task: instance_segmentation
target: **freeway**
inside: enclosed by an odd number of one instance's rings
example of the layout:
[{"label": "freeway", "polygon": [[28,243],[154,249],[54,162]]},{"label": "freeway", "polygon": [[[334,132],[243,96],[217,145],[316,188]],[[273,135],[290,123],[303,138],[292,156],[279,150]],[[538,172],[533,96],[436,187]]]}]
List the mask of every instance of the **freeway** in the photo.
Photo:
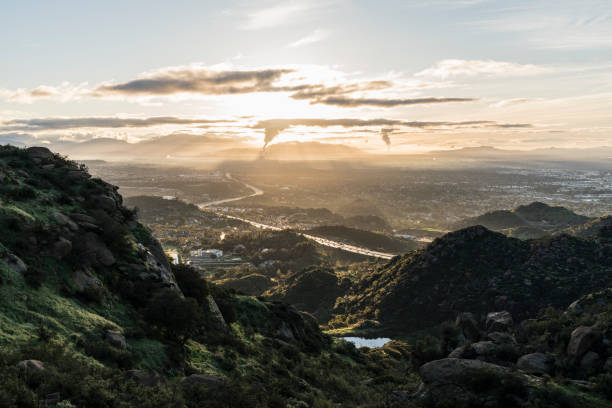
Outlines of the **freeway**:
[{"label": "freeway", "polygon": [[[383,259],[392,259],[396,254],[387,253],[371,250],[366,248],[331,240],[321,237],[298,232],[298,234],[321,245],[367,256]],[[250,189],[254,193],[238,197],[214,201],[198,204],[198,208],[202,209],[216,207],[220,205],[245,199],[251,197],[264,195],[264,191],[256,187],[236,179],[232,177],[230,173],[225,173],[227,179],[241,183],[246,187]],[[217,213],[219,216],[239,220],[261,229],[279,231],[283,229],[279,227],[265,224],[243,218],[221,213]]]},{"label": "freeway", "polygon": [[199,204],[197,205],[200,209],[204,208],[213,207],[232,202],[241,200],[252,197],[259,196],[264,194],[263,190],[238,180],[232,177],[230,173],[226,173],[225,176],[228,179],[242,184],[253,192],[252,194],[245,195],[233,198],[225,199]]}]

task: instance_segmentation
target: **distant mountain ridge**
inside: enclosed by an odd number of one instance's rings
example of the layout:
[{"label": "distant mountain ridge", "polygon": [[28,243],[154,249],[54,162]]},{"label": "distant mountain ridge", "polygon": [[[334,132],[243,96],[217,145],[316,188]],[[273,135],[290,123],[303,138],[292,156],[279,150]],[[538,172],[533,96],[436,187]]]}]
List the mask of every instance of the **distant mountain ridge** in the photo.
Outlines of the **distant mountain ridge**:
[{"label": "distant mountain ridge", "polygon": [[482,215],[460,221],[453,225],[451,229],[458,229],[467,227],[473,225],[482,225],[492,230],[503,232],[508,235],[520,238],[534,238],[561,231],[571,227],[581,225],[593,219],[592,218],[578,214],[562,206],[551,206],[541,202],[532,202],[531,204],[519,206],[511,210],[499,210],[488,212]]}]

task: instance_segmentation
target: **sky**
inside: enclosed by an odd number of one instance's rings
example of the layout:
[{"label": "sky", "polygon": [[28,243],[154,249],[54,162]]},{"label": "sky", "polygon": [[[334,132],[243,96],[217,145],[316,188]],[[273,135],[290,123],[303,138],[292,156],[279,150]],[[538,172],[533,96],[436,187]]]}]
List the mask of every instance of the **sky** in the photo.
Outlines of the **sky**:
[{"label": "sky", "polygon": [[0,142],[39,144],[107,138],[136,142],[180,132],[262,146],[288,141],[313,141],[347,144],[370,152],[405,152],[480,146],[514,149],[612,146],[612,2],[608,0],[405,0],[367,1],[363,0],[111,1],[34,1],[4,2],[0,16]]}]

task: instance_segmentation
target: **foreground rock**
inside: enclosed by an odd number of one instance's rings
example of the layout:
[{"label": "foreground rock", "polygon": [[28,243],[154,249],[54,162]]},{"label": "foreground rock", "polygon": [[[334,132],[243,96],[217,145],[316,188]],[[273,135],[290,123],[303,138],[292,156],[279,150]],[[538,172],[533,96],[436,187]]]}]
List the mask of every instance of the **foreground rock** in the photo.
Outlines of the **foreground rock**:
[{"label": "foreground rock", "polygon": [[224,385],[224,380],[220,377],[212,375],[198,374],[194,374],[187,377],[180,382],[180,386],[199,385],[205,385],[211,387],[218,387]]},{"label": "foreground rock", "polygon": [[549,374],[552,372],[554,360],[549,356],[543,353],[532,353],[523,356],[518,359],[517,364],[517,368],[528,373],[538,375]]},{"label": "foreground rock", "polygon": [[159,373],[153,371],[149,372],[141,370],[129,370],[126,374],[126,380],[132,380],[141,385],[149,387],[155,387],[159,386],[163,384],[163,380]]},{"label": "foreground rock", "polygon": [[420,373],[423,383],[415,397],[425,406],[447,406],[460,408],[514,406],[524,406],[528,398],[528,378],[511,372],[509,368],[477,360],[447,358],[433,361],[421,366]]},{"label": "foreground rock", "polygon": [[109,343],[111,345],[114,347],[122,349],[126,349],[127,347],[127,343],[125,337],[120,333],[112,331],[107,331],[106,335],[106,339]]},{"label": "foreground rock", "polygon": [[507,374],[510,370],[505,367],[477,360],[449,358],[437,360],[424,364],[419,370],[422,379],[425,384],[438,384],[436,385],[446,384],[465,385],[470,382],[472,376],[487,372],[494,374]]},{"label": "foreground rock", "polygon": [[24,360],[17,363],[16,367],[21,371],[25,373],[27,373],[42,372],[46,370],[44,363],[38,360]]},{"label": "foreground rock", "polygon": [[582,357],[592,346],[600,340],[602,336],[600,331],[593,327],[581,326],[572,331],[569,343],[567,347],[567,353],[569,357],[578,358]]},{"label": "foreground rock", "polygon": [[502,332],[507,331],[511,329],[513,325],[513,320],[512,316],[509,312],[505,311],[495,312],[487,314],[486,321],[486,327],[489,332]]}]

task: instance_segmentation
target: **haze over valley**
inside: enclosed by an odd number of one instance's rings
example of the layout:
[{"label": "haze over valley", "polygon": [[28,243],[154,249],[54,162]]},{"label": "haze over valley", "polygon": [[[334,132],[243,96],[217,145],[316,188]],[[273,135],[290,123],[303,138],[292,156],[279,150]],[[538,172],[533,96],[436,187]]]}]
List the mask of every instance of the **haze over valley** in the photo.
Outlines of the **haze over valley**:
[{"label": "haze over valley", "polygon": [[384,1],[306,0],[109,2],[31,1],[3,5],[0,28],[3,59],[0,69],[0,407],[367,408],[602,408],[612,406],[612,7],[609,1],[479,0]]}]

